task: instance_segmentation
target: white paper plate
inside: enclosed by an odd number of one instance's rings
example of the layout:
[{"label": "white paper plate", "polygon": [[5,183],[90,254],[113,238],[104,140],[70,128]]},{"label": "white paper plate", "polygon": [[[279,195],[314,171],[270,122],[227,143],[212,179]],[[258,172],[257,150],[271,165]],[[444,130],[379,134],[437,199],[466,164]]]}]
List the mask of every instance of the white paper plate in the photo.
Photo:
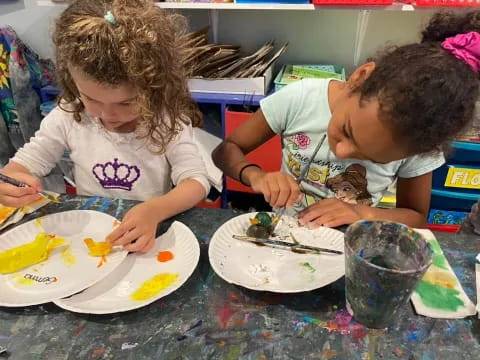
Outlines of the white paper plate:
[{"label": "white paper plate", "polygon": [[[212,237],[209,248],[209,257],[210,263],[215,272],[227,282],[243,286],[250,289],[283,293],[309,291],[330,284],[343,276],[345,271],[344,260],[344,255],[318,254],[304,254],[294,253],[288,250],[276,249],[270,247],[257,245],[233,239],[232,234],[244,235],[250,223],[248,218],[253,218],[256,213],[250,213],[233,218],[221,226]],[[298,226],[293,218],[285,216],[275,230],[278,235],[288,235],[291,231],[297,240],[302,244],[344,251],[344,234],[337,230],[323,227],[313,230]]]},{"label": "white paper plate", "polygon": [[[190,229],[180,222],[174,222],[166,233],[157,239],[155,248],[146,254],[132,253],[127,258],[114,272],[100,282],[80,293],[69,298],[57,300],[55,304],[64,309],[80,313],[105,314],[127,311],[145,306],[173,292],[184,284],[194,271],[199,261],[200,249],[197,239]],[[179,275],[173,283],[154,296],[146,300],[139,301],[131,299],[131,295],[146,281],[156,275],[161,273],[177,274]],[[166,262],[159,262],[156,255],[161,251],[170,251],[174,256],[173,260]]]},{"label": "white paper plate", "polygon": [[38,233],[46,232],[66,239],[66,244],[55,249],[46,261],[31,266],[13,274],[0,275],[0,306],[18,307],[40,304],[74,294],[98,282],[110,273],[124,260],[129,252],[116,249],[106,257],[106,261],[102,266],[98,267],[101,258],[88,256],[88,249],[84,243],[84,238],[91,238],[97,241],[103,241],[108,234],[114,229],[116,218],[98,211],[76,210],[52,214],[23,224],[11,230],[0,236],[0,252],[33,241]]}]

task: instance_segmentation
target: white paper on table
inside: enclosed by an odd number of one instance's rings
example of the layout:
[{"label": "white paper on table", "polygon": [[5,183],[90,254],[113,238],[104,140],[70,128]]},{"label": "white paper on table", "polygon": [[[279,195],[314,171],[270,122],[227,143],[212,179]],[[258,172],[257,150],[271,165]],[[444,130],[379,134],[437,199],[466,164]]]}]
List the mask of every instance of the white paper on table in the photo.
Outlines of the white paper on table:
[{"label": "white paper on table", "polygon": [[[438,275],[438,282],[443,283],[446,273],[447,277],[456,279],[453,289],[459,292],[456,296],[463,303],[463,306],[458,306],[455,311],[450,310],[433,308],[424,303],[419,293],[415,289],[412,294],[411,299],[417,314],[435,318],[444,318],[448,319],[463,318],[476,314],[477,310],[474,304],[468,297],[462,287],[458,279],[447,260],[445,265],[447,269],[441,269],[432,264],[432,265],[425,276],[427,275],[429,271],[432,271]],[[434,234],[430,230],[420,229],[414,229],[423,235],[428,242],[436,241]]]}]

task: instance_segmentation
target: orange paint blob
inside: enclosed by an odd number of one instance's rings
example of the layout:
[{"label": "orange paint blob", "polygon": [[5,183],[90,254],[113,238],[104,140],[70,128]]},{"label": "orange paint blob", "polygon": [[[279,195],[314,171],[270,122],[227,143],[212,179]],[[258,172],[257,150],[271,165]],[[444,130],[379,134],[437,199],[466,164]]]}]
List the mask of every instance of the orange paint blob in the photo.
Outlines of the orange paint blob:
[{"label": "orange paint blob", "polygon": [[160,262],[166,262],[172,260],[174,257],[173,253],[169,251],[160,251],[157,256],[157,260]]}]

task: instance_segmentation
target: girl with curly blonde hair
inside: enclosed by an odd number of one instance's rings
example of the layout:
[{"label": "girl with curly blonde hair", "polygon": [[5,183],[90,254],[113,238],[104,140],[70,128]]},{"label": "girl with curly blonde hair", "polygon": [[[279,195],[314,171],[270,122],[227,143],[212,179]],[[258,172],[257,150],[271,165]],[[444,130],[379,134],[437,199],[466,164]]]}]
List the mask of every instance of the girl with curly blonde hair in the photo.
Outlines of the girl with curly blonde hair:
[{"label": "girl with curly blonde hair", "polygon": [[62,89],[58,106],[43,120],[39,131],[14,157],[1,172],[28,184],[30,188],[17,188],[7,184],[0,184],[0,203],[9,206],[22,206],[37,199],[41,186],[38,177],[46,176],[60,159],[65,151],[69,151],[73,163],[78,195],[96,195],[145,201],[130,210],[125,216],[121,224],[107,239],[114,245],[123,245],[127,251],[147,251],[153,247],[157,225],[162,221],[193,206],[206,197],[210,186],[203,161],[193,136],[192,127],[200,125],[201,117],[189,93],[182,58],[183,50],[181,40],[185,24],[180,16],[167,14],[150,0],[80,0],[71,4],[58,18],[53,36],[56,52],[57,74]]}]

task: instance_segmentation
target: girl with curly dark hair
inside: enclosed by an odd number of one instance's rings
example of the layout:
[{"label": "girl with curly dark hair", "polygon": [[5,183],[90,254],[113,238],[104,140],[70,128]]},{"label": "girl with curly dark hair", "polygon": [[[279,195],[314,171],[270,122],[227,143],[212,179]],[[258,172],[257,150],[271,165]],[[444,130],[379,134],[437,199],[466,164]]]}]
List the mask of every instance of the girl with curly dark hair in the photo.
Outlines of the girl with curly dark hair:
[{"label": "girl with curly dark hair", "polygon": [[[472,122],[479,90],[480,52],[480,11],[457,13],[438,13],[433,16],[424,31],[421,42],[389,49],[375,59],[364,64],[354,71],[345,83],[332,79],[305,79],[289,85],[262,101],[260,109],[229,136],[213,153],[214,161],[226,174],[241,181],[260,194],[274,207],[286,206],[296,212],[300,222],[313,227],[349,224],[360,219],[385,219],[419,227],[425,224],[429,209],[432,175],[432,171],[445,163],[441,149]],[[389,186],[397,179],[397,209],[379,209],[350,199],[348,203],[337,198],[327,184],[328,179],[343,173],[355,163],[366,169],[365,176],[366,192],[372,196],[372,205],[376,206]],[[246,159],[245,155],[271,138],[276,134],[281,134],[283,141],[283,171],[268,173]],[[312,156],[315,148],[326,133],[328,139],[315,156],[310,170],[300,189],[295,180],[299,173]],[[314,197],[315,204],[305,200]]]},{"label": "girl with curly dark hair", "polygon": [[192,126],[200,125],[201,117],[189,93],[182,58],[183,50],[181,40],[185,24],[180,16],[167,14],[150,0],[80,0],[71,4],[57,19],[53,37],[56,53],[57,73],[62,90],[58,106],[42,122],[40,129],[27,145],[19,151],[2,172],[28,184],[30,188],[16,188],[7,184],[0,184],[0,203],[11,206],[22,206],[36,199],[41,188],[37,178],[48,174],[66,150],[70,152],[78,194],[146,201],[127,212],[120,226],[108,237],[113,245],[123,245],[128,251],[147,251],[153,247],[158,223],[193,206],[206,197],[210,187],[202,158],[193,137]]}]

